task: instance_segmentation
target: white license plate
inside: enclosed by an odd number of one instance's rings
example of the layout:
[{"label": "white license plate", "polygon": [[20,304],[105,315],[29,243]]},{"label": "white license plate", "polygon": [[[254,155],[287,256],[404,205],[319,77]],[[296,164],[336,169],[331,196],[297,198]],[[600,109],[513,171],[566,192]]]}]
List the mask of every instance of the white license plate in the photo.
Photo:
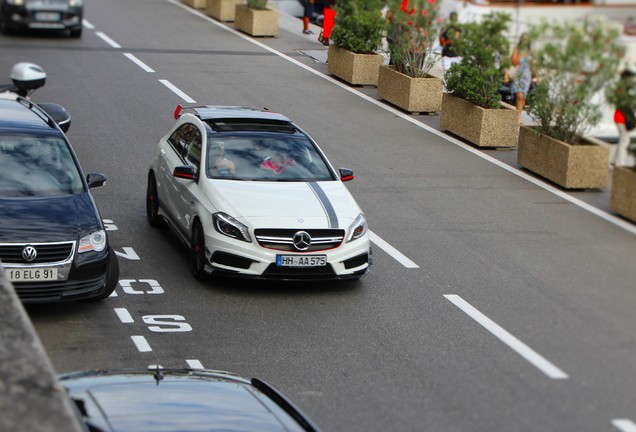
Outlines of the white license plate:
[{"label": "white license plate", "polygon": [[42,22],[56,22],[60,21],[61,17],[62,16],[58,13],[54,12],[35,12],[34,17],[35,21]]},{"label": "white license plate", "polygon": [[7,269],[10,281],[13,282],[44,281],[57,280],[58,276],[58,268],[25,268],[23,269]]},{"label": "white license plate", "polygon": [[313,267],[324,266],[327,264],[327,260],[326,255],[277,255],[276,265],[282,267]]}]

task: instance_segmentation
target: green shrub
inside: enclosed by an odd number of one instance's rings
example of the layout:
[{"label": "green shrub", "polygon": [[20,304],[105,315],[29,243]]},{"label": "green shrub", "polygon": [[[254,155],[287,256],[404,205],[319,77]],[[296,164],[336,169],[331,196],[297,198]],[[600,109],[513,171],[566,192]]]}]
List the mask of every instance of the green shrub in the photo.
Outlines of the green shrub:
[{"label": "green shrub", "polygon": [[335,7],[336,15],[334,27],[331,34],[331,39],[335,45],[355,53],[359,53],[366,54],[375,52],[381,47],[383,34],[385,27],[385,21],[381,14],[384,0],[337,0]]},{"label": "green shrub", "polygon": [[504,78],[503,69],[509,65],[508,53],[509,49],[509,41],[505,35],[510,19],[510,15],[503,13],[495,13],[484,16],[479,23],[462,24],[462,32],[458,39],[453,42],[453,50],[463,59],[449,68],[445,77],[445,83],[447,90],[456,96],[484,108],[491,109],[500,107],[501,96],[497,91],[502,87]]},{"label": "green shrub", "polygon": [[255,9],[262,10],[266,9],[268,0],[247,0],[247,6],[250,8]]},{"label": "green shrub", "polygon": [[538,80],[529,99],[528,114],[538,123],[538,131],[567,143],[576,144],[588,129],[598,123],[602,117],[601,108],[604,102],[603,98],[596,97],[606,84],[613,81],[618,73],[618,68],[624,49],[618,41],[622,31],[621,26],[601,16],[594,16],[581,23],[570,22],[549,24],[545,22],[532,28],[531,35]]},{"label": "green shrub", "polygon": [[426,77],[431,69],[439,59],[439,55],[433,51],[438,39],[442,21],[439,17],[439,0],[409,0],[406,12],[402,8],[403,0],[389,0],[390,19],[387,38],[391,62],[398,71],[411,77]]}]

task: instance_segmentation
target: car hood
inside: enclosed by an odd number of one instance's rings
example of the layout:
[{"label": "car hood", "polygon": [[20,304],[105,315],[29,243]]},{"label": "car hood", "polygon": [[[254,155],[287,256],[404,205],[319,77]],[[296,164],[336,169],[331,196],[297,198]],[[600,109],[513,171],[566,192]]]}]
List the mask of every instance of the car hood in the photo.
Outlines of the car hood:
[{"label": "car hood", "polygon": [[2,242],[44,242],[73,240],[103,226],[90,193],[85,192],[80,194],[56,197],[18,198],[0,198],[0,238]]},{"label": "car hood", "polygon": [[62,380],[72,399],[81,404],[87,419],[92,425],[99,427],[107,423],[111,428],[103,428],[114,432],[125,431],[163,432],[184,431],[192,432],[201,431],[289,431],[297,428],[286,429],[283,425],[288,422],[279,417],[281,411],[275,407],[246,383],[239,379],[235,380],[222,378],[172,376],[167,373],[158,383],[150,376],[127,375],[123,374],[119,375]]},{"label": "car hood", "polygon": [[208,198],[216,208],[236,218],[243,223],[261,228],[337,228],[346,229],[361,212],[359,207],[344,184],[339,181],[309,182],[271,182],[216,180],[209,180]]}]

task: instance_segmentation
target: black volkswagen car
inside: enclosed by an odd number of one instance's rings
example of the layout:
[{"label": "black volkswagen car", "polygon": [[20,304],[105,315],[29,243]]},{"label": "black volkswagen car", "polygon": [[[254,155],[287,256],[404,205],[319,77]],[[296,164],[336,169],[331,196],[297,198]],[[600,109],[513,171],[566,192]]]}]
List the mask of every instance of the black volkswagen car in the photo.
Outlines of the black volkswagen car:
[{"label": "black volkswagen car", "polygon": [[0,0],[0,33],[6,34],[14,30],[61,30],[68,31],[71,37],[76,38],[81,37],[83,26],[83,0]]},{"label": "black volkswagen car", "polygon": [[281,393],[263,381],[255,378],[247,379],[229,372],[206,370],[181,369],[157,370],[93,370],[69,373],[58,376],[60,382],[77,408],[81,422],[92,432],[148,432],[227,431],[238,432],[245,431],[274,432],[319,431],[314,423]]},{"label": "black volkswagen car", "polygon": [[102,174],[94,173],[84,176],[72,147],[57,123],[39,106],[28,99],[10,94],[0,95],[0,261],[22,302],[45,302],[81,299],[101,300],[109,296],[118,282],[119,272],[118,259],[110,246],[103,223],[89,188],[103,185],[106,179]]}]

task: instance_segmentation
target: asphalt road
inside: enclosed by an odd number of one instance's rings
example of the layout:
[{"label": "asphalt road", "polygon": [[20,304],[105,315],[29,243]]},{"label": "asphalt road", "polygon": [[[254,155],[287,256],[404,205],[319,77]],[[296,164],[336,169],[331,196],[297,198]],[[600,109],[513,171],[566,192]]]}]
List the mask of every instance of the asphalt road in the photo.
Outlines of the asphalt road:
[{"label": "asphalt road", "polygon": [[[277,39],[258,39],[255,43],[169,0],[86,0],[86,18],[91,25],[79,41],[53,35],[0,36],[0,73],[7,77],[14,62],[31,61],[48,71],[47,85],[33,95],[36,101],[56,101],[68,108],[74,118],[69,136],[87,172],[102,171],[110,180],[94,194],[120,259],[121,277],[116,296],[98,304],[76,303],[28,307],[28,311],[58,373],[91,368],[143,367],[151,365],[221,369],[265,379],[292,399],[325,431],[634,431],[636,427],[636,237],[631,227],[605,219],[460,145],[416,120],[360,96],[371,90],[353,91],[321,76],[327,69],[298,51],[316,49],[316,44],[298,34],[282,31]],[[173,235],[148,227],[145,218],[146,171],[157,139],[171,126],[174,107],[188,98],[203,103],[266,107],[290,116],[317,140],[335,166],[353,167],[357,179],[347,185],[365,212],[374,236],[373,271],[357,283],[289,284],[225,281],[204,284],[190,277],[186,250]]]}]

